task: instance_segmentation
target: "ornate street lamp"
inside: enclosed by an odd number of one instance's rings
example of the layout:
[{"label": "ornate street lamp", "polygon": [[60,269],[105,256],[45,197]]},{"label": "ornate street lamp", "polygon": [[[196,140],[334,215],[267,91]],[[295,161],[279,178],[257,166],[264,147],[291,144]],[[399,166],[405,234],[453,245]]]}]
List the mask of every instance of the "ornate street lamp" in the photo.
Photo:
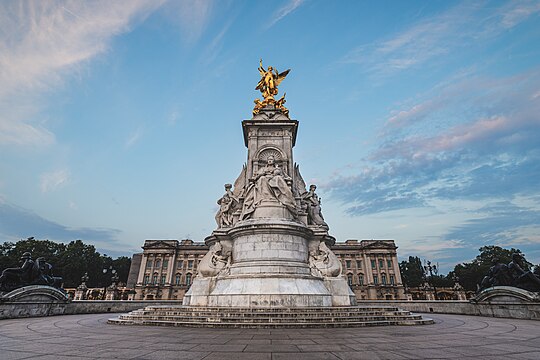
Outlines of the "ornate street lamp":
[{"label": "ornate street lamp", "polygon": [[[112,284],[110,285],[116,285],[114,284],[118,281],[118,277],[116,269],[114,269],[112,265],[108,267],[110,268],[104,268],[103,270],[103,274],[106,274],[110,272],[112,275],[111,280]],[[102,296],[102,300],[105,300],[106,296],[107,289],[106,282],[104,286],[104,291]]]}]

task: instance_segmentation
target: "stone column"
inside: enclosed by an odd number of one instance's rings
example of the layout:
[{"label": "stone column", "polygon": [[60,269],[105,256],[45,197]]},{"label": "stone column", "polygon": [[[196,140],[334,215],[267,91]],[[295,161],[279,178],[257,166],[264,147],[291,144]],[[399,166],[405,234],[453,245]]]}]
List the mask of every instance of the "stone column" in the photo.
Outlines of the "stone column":
[{"label": "stone column", "polygon": [[143,253],[138,277],[137,284],[142,284],[144,279],[145,274],[146,264],[148,259],[148,255]]}]

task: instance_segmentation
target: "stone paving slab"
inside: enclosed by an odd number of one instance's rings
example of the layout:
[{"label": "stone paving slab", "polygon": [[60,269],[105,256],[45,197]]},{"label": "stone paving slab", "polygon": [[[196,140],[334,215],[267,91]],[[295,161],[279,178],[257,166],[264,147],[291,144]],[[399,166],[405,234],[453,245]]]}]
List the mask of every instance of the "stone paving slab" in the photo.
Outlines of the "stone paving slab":
[{"label": "stone paving slab", "polygon": [[0,320],[0,360],[42,359],[144,359],[241,360],[308,360],[327,359],[335,360],[420,359],[540,359],[540,321],[476,317],[472,316],[429,314],[436,324],[421,326],[396,326],[361,328],[315,329],[224,329],[182,328],[108,325],[106,321],[115,314],[90,314],[35,318]]}]

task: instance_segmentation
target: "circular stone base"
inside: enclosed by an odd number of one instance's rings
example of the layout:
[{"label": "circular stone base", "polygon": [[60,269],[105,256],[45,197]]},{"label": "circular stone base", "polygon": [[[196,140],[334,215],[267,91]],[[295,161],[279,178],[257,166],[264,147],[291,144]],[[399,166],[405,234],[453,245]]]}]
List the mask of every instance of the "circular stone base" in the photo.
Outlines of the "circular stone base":
[{"label": "circular stone base", "polygon": [[418,315],[391,306],[369,307],[356,306],[352,307],[346,307],[274,308],[244,308],[210,307],[162,306],[150,306],[143,309],[133,311],[117,318],[108,320],[108,324],[171,326],[201,327],[240,328],[319,328],[376,326],[395,325],[417,325],[432,324],[434,320],[424,319]]},{"label": "circular stone base", "polygon": [[332,296],[321,280],[316,278],[308,277],[304,278],[300,277],[276,277],[275,275],[270,277],[239,277],[222,279],[217,282],[215,287],[208,297],[208,306],[243,307],[317,307],[332,306]]}]

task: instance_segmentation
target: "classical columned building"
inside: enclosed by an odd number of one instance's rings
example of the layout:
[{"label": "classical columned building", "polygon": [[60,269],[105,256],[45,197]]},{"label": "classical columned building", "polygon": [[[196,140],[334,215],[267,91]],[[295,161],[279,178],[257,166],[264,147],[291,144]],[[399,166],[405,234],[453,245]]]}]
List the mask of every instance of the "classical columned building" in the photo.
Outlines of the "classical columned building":
[{"label": "classical columned building", "polygon": [[147,300],[156,299],[160,299],[181,300],[197,274],[198,265],[203,256],[207,253],[209,247],[202,243],[197,243],[190,240],[146,240],[144,244],[140,264],[137,269],[135,261],[135,267],[130,268],[130,278],[136,274],[137,281],[135,285],[135,299],[143,299]]},{"label": "classical columned building", "polygon": [[[129,278],[134,280],[128,282],[127,287],[135,289],[134,300],[182,300],[198,271],[199,262],[208,251],[208,246],[203,243],[186,240],[146,240],[143,247],[143,254],[134,254],[134,259]],[[406,299],[402,282],[397,255],[397,247],[393,240],[348,240],[343,243],[336,242],[331,248],[342,264],[342,271],[345,275],[352,290],[356,296],[357,300],[381,300]]]},{"label": "classical columned building", "polygon": [[337,243],[331,248],[342,263],[343,272],[347,277],[349,285],[356,296],[357,300],[385,300],[406,299],[404,287],[401,277],[397,254],[397,247],[393,240],[348,240],[343,243]]}]

